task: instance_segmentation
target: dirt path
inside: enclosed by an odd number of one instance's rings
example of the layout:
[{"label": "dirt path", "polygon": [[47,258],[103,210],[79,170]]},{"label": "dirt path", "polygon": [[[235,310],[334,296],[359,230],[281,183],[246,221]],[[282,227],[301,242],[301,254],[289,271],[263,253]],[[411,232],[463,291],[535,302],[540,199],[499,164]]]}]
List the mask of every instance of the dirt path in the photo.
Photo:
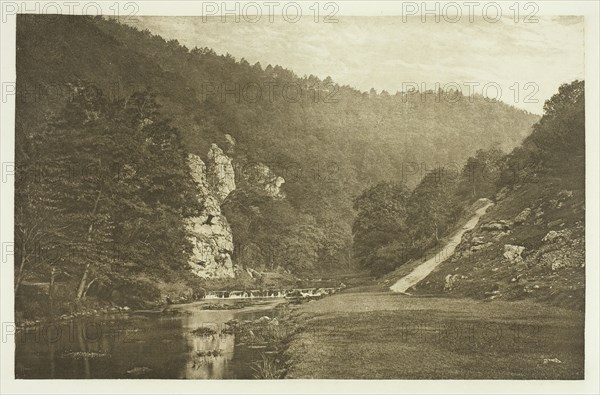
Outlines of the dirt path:
[{"label": "dirt path", "polygon": [[484,206],[476,210],[474,216],[458,231],[454,234],[446,245],[434,256],[417,267],[410,273],[393,284],[389,289],[394,292],[405,292],[410,288],[418,283],[428,276],[437,266],[453,255],[456,248],[461,241],[462,237],[465,232],[474,228],[478,223],[480,218],[493,203],[488,199],[480,199]]}]

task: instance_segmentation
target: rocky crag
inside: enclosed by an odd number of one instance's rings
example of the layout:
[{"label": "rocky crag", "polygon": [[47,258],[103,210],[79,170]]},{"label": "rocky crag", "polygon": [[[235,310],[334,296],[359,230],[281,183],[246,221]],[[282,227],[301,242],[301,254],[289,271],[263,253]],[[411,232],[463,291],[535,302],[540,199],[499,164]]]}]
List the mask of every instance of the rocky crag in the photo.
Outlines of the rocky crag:
[{"label": "rocky crag", "polygon": [[227,154],[216,144],[212,144],[207,156],[206,164],[198,155],[188,154],[188,165],[192,176],[197,185],[197,196],[203,207],[199,216],[189,219],[187,224],[188,236],[194,247],[188,263],[193,273],[204,279],[221,278],[234,278],[238,271],[234,264],[232,257],[234,249],[234,239],[230,225],[221,210],[221,206],[227,198],[236,188],[236,168],[245,169],[237,177],[241,177],[246,183],[262,190],[266,196],[273,198],[284,198],[285,194],[280,187],[286,182],[282,177],[276,176],[269,167],[261,163],[249,164],[242,166],[235,166],[231,156],[235,142],[231,136],[226,135],[228,144]]}]

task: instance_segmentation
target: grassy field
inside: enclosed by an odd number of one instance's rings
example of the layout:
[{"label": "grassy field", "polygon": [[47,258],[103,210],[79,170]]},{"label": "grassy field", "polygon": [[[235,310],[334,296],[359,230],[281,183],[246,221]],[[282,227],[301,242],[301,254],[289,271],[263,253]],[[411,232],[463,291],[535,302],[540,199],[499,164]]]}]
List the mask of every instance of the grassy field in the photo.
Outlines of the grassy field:
[{"label": "grassy field", "polygon": [[287,351],[288,363],[288,378],[371,379],[379,378],[396,379],[582,379],[584,374],[584,315],[580,312],[541,305],[526,301],[509,302],[499,301],[489,302],[464,299],[411,297],[388,293],[367,292],[363,293],[344,293],[298,306],[295,316],[303,329],[294,338]]}]

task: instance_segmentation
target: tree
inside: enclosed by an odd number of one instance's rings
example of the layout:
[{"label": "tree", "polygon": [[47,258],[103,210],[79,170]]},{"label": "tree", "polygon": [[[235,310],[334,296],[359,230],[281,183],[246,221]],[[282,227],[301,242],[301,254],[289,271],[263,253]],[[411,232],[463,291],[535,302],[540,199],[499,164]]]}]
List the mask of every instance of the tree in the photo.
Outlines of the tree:
[{"label": "tree", "polygon": [[[576,80],[569,84],[564,84],[559,87],[559,92],[544,103],[544,115],[540,121],[534,125],[532,134],[526,140],[524,146],[536,152],[538,160],[543,161],[549,166],[553,167],[566,161],[573,162],[574,155],[582,159],[585,153],[585,82]],[[580,160],[574,162],[581,163],[585,162]]]},{"label": "tree", "polygon": [[584,81],[576,81],[561,85],[557,94],[553,95],[544,105],[544,115],[533,127],[533,132],[524,141],[522,146],[514,149],[504,160],[500,182],[500,186],[511,186],[525,182],[536,182],[540,177],[551,175],[573,180],[578,183],[584,183],[585,171],[585,86]]},{"label": "tree", "polygon": [[463,168],[461,173],[458,193],[461,199],[468,201],[472,201],[484,197],[491,198],[496,192],[500,178],[503,162],[505,155],[499,148],[492,148],[488,150],[478,150],[474,156],[468,158],[466,163]]},{"label": "tree", "polygon": [[[84,299],[92,284],[98,282],[110,285],[122,280],[132,268],[146,268],[160,270],[184,267],[191,247],[185,236],[184,218],[195,215],[200,208],[196,198],[195,186],[185,163],[186,156],[178,130],[170,126],[158,113],[158,106],[150,93],[142,92],[112,103],[100,97],[92,99],[76,86],[73,100],[67,104],[64,110],[50,120],[47,130],[42,134],[43,150],[29,149],[29,154],[41,153],[36,162],[22,161],[24,168],[34,162],[49,173],[36,182],[25,177],[19,177],[16,235],[19,242],[19,262],[15,291],[19,289],[29,257],[31,242],[42,238],[54,241],[54,260],[47,253],[42,259],[45,267],[59,265],[61,270],[78,279],[75,285],[74,296],[76,300]],[[39,210],[45,211],[45,216],[38,215]]]},{"label": "tree", "polygon": [[427,173],[426,175],[415,189],[410,197],[409,212],[409,221],[411,229],[415,236],[415,241],[420,242],[427,246],[431,246],[431,241],[438,242],[441,236],[454,222],[459,216],[461,209],[455,194],[458,183],[458,176],[450,174],[444,168],[440,168]]},{"label": "tree", "polygon": [[353,254],[359,265],[375,273],[382,273],[390,270],[402,263],[400,260],[401,256],[394,256],[386,255],[386,259],[381,259],[380,250],[395,241],[407,241],[408,237],[407,214],[407,205],[410,192],[403,184],[394,184],[386,182],[382,182],[368,189],[355,199],[354,208],[358,213],[352,227],[353,239]]}]

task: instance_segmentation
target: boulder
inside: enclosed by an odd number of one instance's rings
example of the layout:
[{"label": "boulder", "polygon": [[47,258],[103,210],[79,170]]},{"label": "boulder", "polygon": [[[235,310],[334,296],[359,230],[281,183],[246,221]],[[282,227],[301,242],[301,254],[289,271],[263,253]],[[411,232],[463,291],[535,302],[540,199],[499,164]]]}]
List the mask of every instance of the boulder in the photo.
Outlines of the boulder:
[{"label": "boulder", "polygon": [[509,230],[505,231],[497,232],[493,237],[494,240],[499,240],[504,237],[510,234],[511,232],[511,230]]},{"label": "boulder", "polygon": [[531,208],[526,208],[517,215],[514,220],[514,223],[519,225],[523,223],[528,219],[532,212]]},{"label": "boulder", "polygon": [[504,220],[499,220],[497,221],[492,221],[481,225],[481,229],[487,231],[504,231],[509,230],[512,228],[512,224],[510,221]]},{"label": "boulder", "polygon": [[460,277],[459,275],[453,275],[449,274],[445,277],[445,281],[444,290],[446,292],[451,291],[456,285]]},{"label": "boulder", "polygon": [[558,270],[564,267],[568,266],[568,265],[565,261],[557,259],[555,259],[551,261],[551,270],[554,271]]},{"label": "boulder", "polygon": [[550,236],[542,247],[537,255],[537,259],[540,265],[550,267],[553,272],[565,267],[581,267],[585,262],[585,241],[583,237],[572,238],[571,233],[567,230],[553,234],[549,231]]},{"label": "boulder", "polygon": [[484,237],[480,236],[481,237],[473,237],[471,241],[471,244],[474,246],[481,245],[485,243]]},{"label": "boulder", "polygon": [[553,221],[552,221],[547,224],[547,227],[550,228],[560,227],[564,226],[564,222],[562,219],[558,219]]},{"label": "boulder", "polygon": [[573,197],[573,191],[567,190],[562,190],[557,195],[559,199],[564,201]]},{"label": "boulder", "polygon": [[277,326],[279,325],[279,322],[277,318],[275,318],[269,322],[270,325]]},{"label": "boulder", "polygon": [[253,278],[258,279],[262,278],[263,276],[261,273],[256,270],[252,268],[247,268],[246,270],[249,275]]},{"label": "boulder", "polygon": [[570,237],[571,233],[569,230],[565,229],[564,230],[558,231],[552,230],[547,233],[542,240],[544,242],[552,242],[561,239],[565,239]]},{"label": "boulder", "polygon": [[547,242],[552,241],[558,238],[559,236],[558,232],[553,230],[546,234],[542,240],[542,241]]},{"label": "boulder", "polygon": [[267,323],[271,321],[271,318],[267,316],[263,316],[261,317],[254,322],[258,323]]},{"label": "boulder", "polygon": [[497,201],[503,200],[507,195],[509,191],[509,189],[508,187],[504,187],[496,194],[495,199]]},{"label": "boulder", "polygon": [[469,250],[470,252],[474,252],[482,250],[493,245],[495,243],[491,242],[486,242],[483,244],[479,244],[471,246]]},{"label": "boulder", "polygon": [[536,219],[540,219],[544,214],[544,212],[541,207],[541,206],[537,208],[535,212],[535,217]]},{"label": "boulder", "polygon": [[515,245],[507,244],[505,245],[504,246],[504,252],[503,256],[512,263],[520,263],[524,260],[523,259],[521,255],[525,249],[525,247]]}]

